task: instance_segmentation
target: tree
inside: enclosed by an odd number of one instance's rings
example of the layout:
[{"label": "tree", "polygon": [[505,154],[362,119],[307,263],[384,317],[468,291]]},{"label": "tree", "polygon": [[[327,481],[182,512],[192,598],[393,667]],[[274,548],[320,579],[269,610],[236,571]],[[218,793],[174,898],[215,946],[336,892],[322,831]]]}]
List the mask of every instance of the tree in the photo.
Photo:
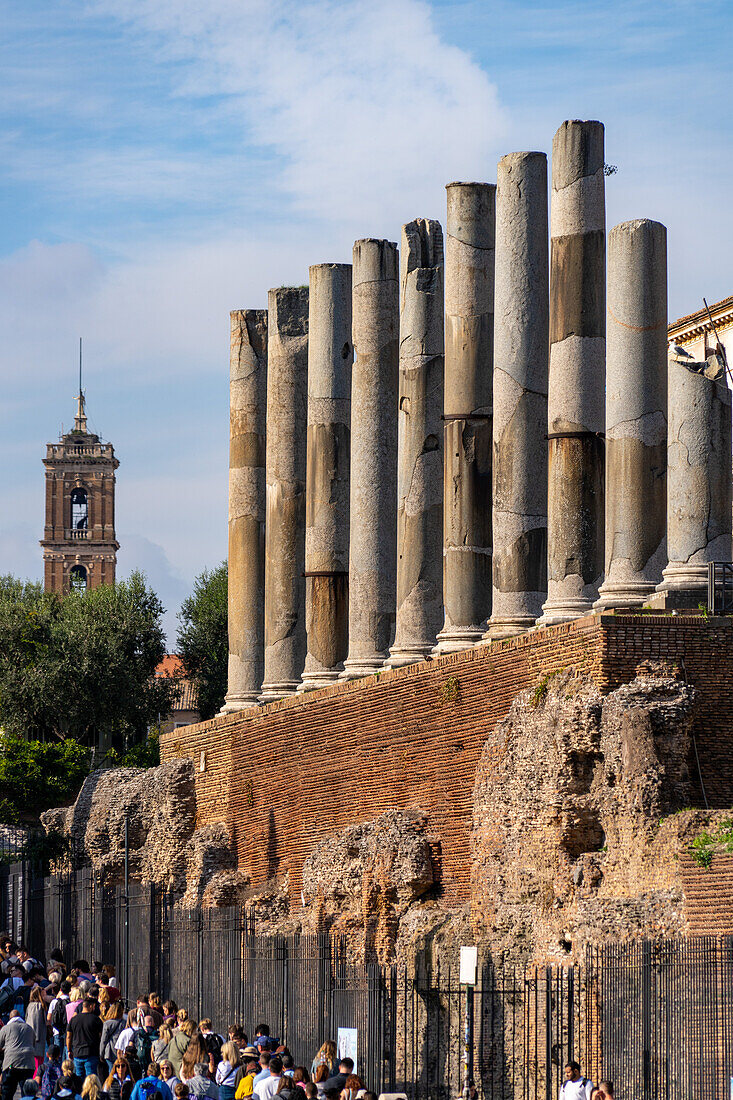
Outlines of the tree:
[{"label": "tree", "polygon": [[17,825],[52,807],[69,803],[74,800],[89,770],[91,751],[75,741],[51,742],[28,741],[14,734],[5,734],[0,737],[0,822]]},{"label": "tree", "polygon": [[199,712],[202,720],[213,717],[223,705],[227,689],[228,647],[228,593],[227,562],[210,571],[206,570],[194,580],[194,593],[183,602],[178,616],[180,624],[177,636],[177,646],[187,674],[197,688]]},{"label": "tree", "polygon": [[129,580],[62,597],[43,592],[38,584],[25,584],[10,577],[0,578],[0,726],[7,735],[43,742],[72,740],[81,745],[124,750],[146,739],[149,728],[170,712],[176,681],[155,679],[154,672],[166,650],[161,622],[163,607],[140,573],[133,573]]}]

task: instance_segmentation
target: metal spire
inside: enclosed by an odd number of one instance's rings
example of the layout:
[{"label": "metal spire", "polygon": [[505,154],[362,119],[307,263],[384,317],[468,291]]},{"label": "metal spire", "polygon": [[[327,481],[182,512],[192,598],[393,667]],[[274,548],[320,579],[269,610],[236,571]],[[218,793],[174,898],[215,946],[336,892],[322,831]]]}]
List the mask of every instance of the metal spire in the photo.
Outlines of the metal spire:
[{"label": "metal spire", "polygon": [[77,400],[78,406],[74,426],[75,431],[87,432],[87,420],[85,410],[85,397],[82,388],[82,339],[80,336],[79,341],[79,387]]}]

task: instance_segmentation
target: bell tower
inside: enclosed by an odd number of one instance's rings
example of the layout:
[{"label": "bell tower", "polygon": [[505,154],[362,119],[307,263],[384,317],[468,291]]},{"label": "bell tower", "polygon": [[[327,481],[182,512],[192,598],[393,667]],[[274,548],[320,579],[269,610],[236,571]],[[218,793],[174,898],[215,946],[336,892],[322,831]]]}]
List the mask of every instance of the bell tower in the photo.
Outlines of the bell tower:
[{"label": "bell tower", "polygon": [[58,443],[48,443],[44,461],[46,486],[44,539],[39,543],[43,549],[45,590],[63,595],[72,590],[81,592],[115,580],[116,552],[120,548],[115,536],[115,472],[119,464],[113,447],[88,430],[84,394],[81,387],[81,365],[74,429],[60,436]]}]

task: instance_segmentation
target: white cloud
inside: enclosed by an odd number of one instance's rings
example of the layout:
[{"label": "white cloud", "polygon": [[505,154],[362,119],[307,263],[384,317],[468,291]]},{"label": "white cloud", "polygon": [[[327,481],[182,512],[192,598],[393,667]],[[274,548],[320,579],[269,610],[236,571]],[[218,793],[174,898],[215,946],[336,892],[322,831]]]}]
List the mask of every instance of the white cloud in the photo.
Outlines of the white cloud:
[{"label": "white cloud", "polygon": [[305,213],[331,219],[349,219],[358,211],[364,225],[383,222],[385,214],[404,220],[417,214],[424,203],[434,202],[436,190],[453,178],[490,178],[506,122],[495,89],[484,71],[463,51],[444,42],[435,31],[429,6],[421,0],[352,0],[348,3],[311,0],[296,5],[282,0],[211,0],[204,5],[181,0],[96,0],[95,9],[121,19],[144,36],[147,47],[184,65],[176,90],[180,96],[224,96],[233,98],[242,122],[237,133],[235,110],[231,112],[233,142],[244,140],[273,149],[283,160],[282,172],[273,182],[282,196]]}]

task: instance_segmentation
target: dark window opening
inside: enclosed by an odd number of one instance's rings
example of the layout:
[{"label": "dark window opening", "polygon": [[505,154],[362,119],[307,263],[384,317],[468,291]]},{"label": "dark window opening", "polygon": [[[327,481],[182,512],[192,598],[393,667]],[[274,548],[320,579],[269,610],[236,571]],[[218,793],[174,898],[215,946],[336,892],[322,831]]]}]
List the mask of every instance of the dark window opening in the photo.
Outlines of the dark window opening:
[{"label": "dark window opening", "polygon": [[75,565],[70,572],[70,588],[72,592],[83,593],[87,590],[87,571],[85,567],[80,565]]},{"label": "dark window opening", "polygon": [[86,530],[88,526],[88,499],[86,490],[82,488],[75,488],[71,494],[71,510],[72,528],[75,530]]}]

